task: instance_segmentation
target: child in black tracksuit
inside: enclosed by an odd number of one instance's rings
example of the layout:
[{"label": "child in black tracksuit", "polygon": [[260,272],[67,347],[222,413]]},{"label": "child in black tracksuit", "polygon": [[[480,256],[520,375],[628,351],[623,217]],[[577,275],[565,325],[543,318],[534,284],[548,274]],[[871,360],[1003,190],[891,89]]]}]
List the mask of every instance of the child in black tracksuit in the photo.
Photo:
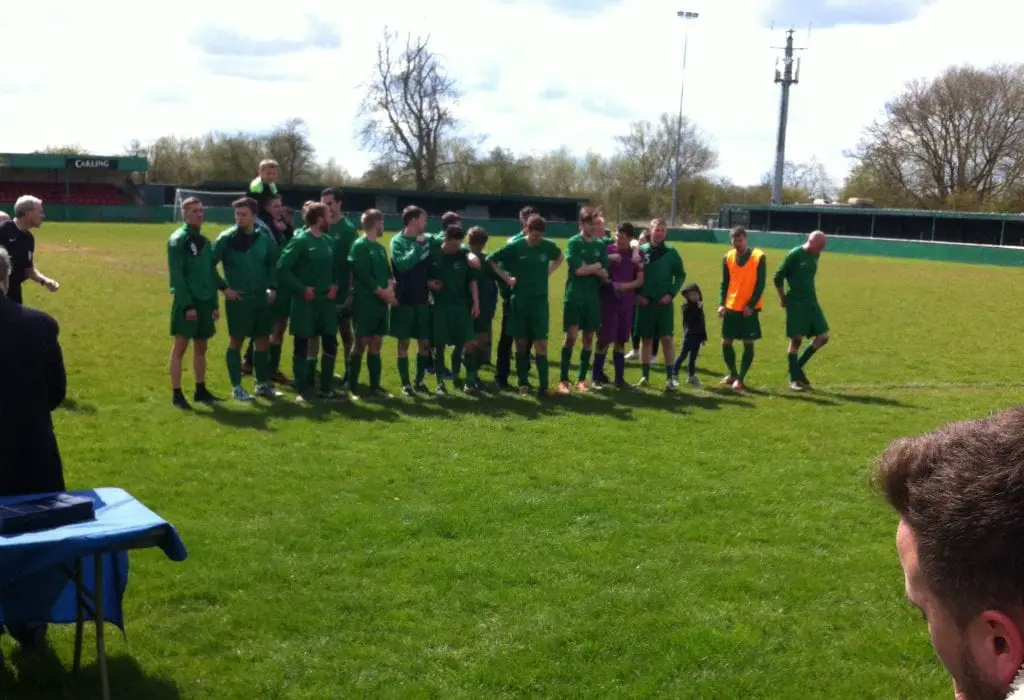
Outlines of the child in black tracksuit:
[{"label": "child in black tracksuit", "polygon": [[696,375],[696,363],[701,345],[707,341],[707,335],[701,290],[697,284],[691,283],[683,288],[684,303],[682,307],[682,315],[684,334],[684,341],[679,355],[675,362],[673,373],[677,381],[683,363],[688,357],[687,382],[692,386],[700,386],[700,382]]}]

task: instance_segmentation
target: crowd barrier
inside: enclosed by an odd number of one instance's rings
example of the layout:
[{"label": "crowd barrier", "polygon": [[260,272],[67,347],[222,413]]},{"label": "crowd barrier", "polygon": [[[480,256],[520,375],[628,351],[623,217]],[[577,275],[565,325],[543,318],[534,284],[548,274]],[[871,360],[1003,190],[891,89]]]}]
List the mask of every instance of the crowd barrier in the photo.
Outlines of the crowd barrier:
[{"label": "crowd barrier", "polygon": [[[1024,248],[831,235],[829,241],[828,252],[862,255],[1003,266],[1024,266]],[[83,206],[50,204],[46,206],[47,218],[52,221],[87,222],[124,222],[173,224],[174,207],[96,206]],[[729,244],[729,231],[725,229],[675,228],[669,230],[669,241],[681,243]],[[807,234],[749,231],[751,245],[772,249],[786,249],[802,244]],[[514,219],[463,219],[463,227],[482,226],[494,237],[508,237],[520,231],[520,223]],[[552,238],[565,239],[575,234],[579,228],[575,222],[548,222],[547,235]],[[216,225],[233,223],[233,212],[229,207],[207,208],[205,220]],[[392,231],[401,229],[401,217],[396,214],[385,216],[385,230]],[[441,228],[440,217],[430,217],[427,230],[435,231]],[[12,205],[0,205],[0,210],[12,213]],[[359,214],[353,211],[349,216],[356,220]],[[301,224],[296,213],[296,226]]]}]

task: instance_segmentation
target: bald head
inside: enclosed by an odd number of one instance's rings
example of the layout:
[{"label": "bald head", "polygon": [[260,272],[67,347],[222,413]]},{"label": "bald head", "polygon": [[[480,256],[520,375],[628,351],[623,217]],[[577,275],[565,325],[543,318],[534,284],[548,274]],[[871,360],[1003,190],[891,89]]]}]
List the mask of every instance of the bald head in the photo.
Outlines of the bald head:
[{"label": "bald head", "polygon": [[11,219],[10,215],[5,212],[1,211],[0,212],[0,223],[2,223]]},{"label": "bald head", "polygon": [[810,234],[804,247],[809,252],[813,254],[820,253],[826,246],[827,242],[827,238],[824,232],[817,230]]}]

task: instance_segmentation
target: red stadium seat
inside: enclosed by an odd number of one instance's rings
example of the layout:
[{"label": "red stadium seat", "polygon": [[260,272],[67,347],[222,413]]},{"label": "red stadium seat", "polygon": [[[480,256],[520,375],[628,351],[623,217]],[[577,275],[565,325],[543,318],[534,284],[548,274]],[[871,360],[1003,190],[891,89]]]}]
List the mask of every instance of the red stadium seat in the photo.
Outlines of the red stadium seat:
[{"label": "red stadium seat", "polygon": [[68,189],[64,184],[54,183],[13,183],[5,182],[0,184],[0,203],[14,203],[17,198],[25,194],[36,196],[46,202],[86,206],[125,205],[125,198],[114,184],[95,184],[91,183],[73,184]]}]

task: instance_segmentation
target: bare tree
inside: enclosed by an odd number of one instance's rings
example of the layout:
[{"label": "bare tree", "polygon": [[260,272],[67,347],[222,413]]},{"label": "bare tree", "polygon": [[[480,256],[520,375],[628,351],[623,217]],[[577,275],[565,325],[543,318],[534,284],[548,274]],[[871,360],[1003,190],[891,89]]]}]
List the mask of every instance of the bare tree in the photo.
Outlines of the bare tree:
[{"label": "bare tree", "polygon": [[[619,146],[617,156],[620,160],[621,174],[632,186],[644,190],[661,190],[671,185],[674,174],[678,118],[664,113],[656,124],[648,121],[632,122],[628,134],[617,138]],[[717,165],[717,154],[693,123],[684,117],[681,131],[680,152],[680,180],[689,179],[712,170]]]},{"label": "bare tree", "polygon": [[282,183],[287,184],[304,182],[317,170],[316,151],[310,140],[308,128],[301,118],[293,118],[273,130],[266,138],[266,149],[271,158],[278,162],[279,178]]},{"label": "bare tree", "polygon": [[429,37],[407,37],[404,49],[397,49],[398,34],[386,29],[378,46],[375,72],[366,86],[366,95],[359,110],[362,122],[360,133],[364,145],[376,153],[379,160],[410,172],[417,191],[433,190],[438,186],[443,141],[455,129],[456,121],[452,108],[459,96],[454,80],[447,75],[438,56],[429,49]]},{"label": "bare tree", "polygon": [[1019,189],[1024,173],[1024,65],[996,65],[986,69],[954,66],[933,81],[916,81],[908,84],[904,93],[887,104],[884,116],[868,127],[854,152],[850,154],[864,169],[875,173],[874,180],[890,183],[918,206],[972,208],[991,205],[1010,196]]},{"label": "bare tree", "polygon": [[[812,157],[808,162],[799,163],[787,160],[784,165],[783,180],[783,186],[798,193],[798,198],[818,198],[831,199],[837,196],[838,188],[835,181],[821,162],[816,157]],[[761,185],[771,187],[773,180],[773,172],[769,171],[762,175]]]}]

